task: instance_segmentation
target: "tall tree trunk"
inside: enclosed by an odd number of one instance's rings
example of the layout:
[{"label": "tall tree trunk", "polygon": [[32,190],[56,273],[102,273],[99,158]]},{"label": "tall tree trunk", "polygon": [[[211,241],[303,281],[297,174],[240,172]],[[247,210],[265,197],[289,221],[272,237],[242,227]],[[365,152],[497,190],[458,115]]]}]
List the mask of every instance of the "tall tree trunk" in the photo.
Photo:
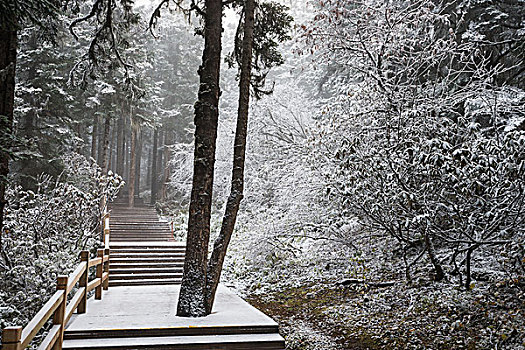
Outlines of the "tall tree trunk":
[{"label": "tall tree trunk", "polygon": [[124,174],[124,157],[125,151],[124,128],[124,120],[123,111],[121,111],[117,123],[117,138],[116,167],[116,171],[118,175],[123,176]]},{"label": "tall tree trunk", "polygon": [[222,0],[205,0],[204,33],[205,43],[203,53],[202,63],[199,69],[200,83],[198,100],[195,104],[195,140],[193,181],[190,204],[186,251],[184,269],[177,310],[177,316],[183,316],[198,317],[206,315],[205,294],[208,247],[210,231],[211,205],[213,186],[215,155],[218,120],[218,105],[220,92],[219,79],[220,72],[222,23],[223,7]]},{"label": "tall tree trunk", "polygon": [[164,164],[163,173],[161,181],[161,195],[160,197],[162,201],[165,201],[167,197],[167,186],[169,181],[170,173],[170,168],[169,163],[171,154],[171,150],[170,146],[174,143],[174,134],[172,129],[166,129],[164,136],[164,145],[163,154]]},{"label": "tall tree trunk", "polygon": [[99,166],[103,171],[104,169],[103,156],[103,152],[105,148],[104,131],[104,126],[103,118],[99,115],[97,119],[98,121],[98,142],[97,149],[98,147],[97,154],[97,162]]},{"label": "tall tree trunk", "polygon": [[109,155],[108,160],[109,158],[109,163],[108,170],[111,170],[110,169],[114,172],[115,172],[116,160],[116,147],[117,129],[115,125],[115,122],[113,121],[111,129],[111,134],[109,150]]},{"label": "tall tree trunk", "polygon": [[158,127],[155,127],[153,137],[153,146],[151,156],[151,171],[150,169],[151,192],[150,205],[154,205],[156,201],[157,191],[157,159],[158,137]]},{"label": "tall tree trunk", "polygon": [[[35,98],[36,94],[30,94],[28,97],[28,102],[31,107],[28,112],[24,114],[18,124],[22,126],[17,128],[17,136],[30,140],[29,144],[38,143],[38,135],[34,132],[36,131],[37,109],[38,109],[37,102]],[[17,171],[19,178],[20,184],[23,188],[28,189],[34,187],[36,178],[42,169],[37,162],[39,162],[37,157],[27,155],[23,157],[17,162],[19,166]],[[37,31],[32,31],[28,43],[28,51],[36,50],[38,47]],[[26,80],[29,82],[33,82],[36,76],[38,65],[33,64],[28,67]],[[34,146],[30,146],[32,150]]]},{"label": "tall tree trunk", "polygon": [[125,140],[124,147],[124,178],[127,183],[129,179],[130,157],[130,151],[131,135],[132,133],[130,125],[130,120],[129,118],[125,118],[124,131],[124,136]]},{"label": "tall tree trunk", "polygon": [[163,173],[164,167],[164,156],[163,158],[165,146],[164,127],[164,126],[160,129],[159,133],[159,137],[158,144],[163,146],[158,148],[157,155],[157,172],[156,170],[157,176],[156,182],[157,186],[156,188],[157,200],[159,196],[158,194],[158,190],[162,188],[161,177]]},{"label": "tall tree trunk", "polygon": [[252,61],[252,55],[255,5],[255,0],[246,0],[244,11],[244,33],[242,47],[241,67],[239,89],[239,100],[236,130],[234,144],[231,187],[230,194],[228,198],[220,232],[214,244],[214,248],[208,264],[207,272],[206,295],[206,313],[211,314],[216,292],[220,279],[222,269],[228,246],[235,226],[238,210],[243,197],[245,160],[248,120],[250,96],[250,88]]},{"label": "tall tree trunk", "polygon": [[0,249],[2,241],[4,212],[6,203],[5,195],[8,179],[10,152],[13,129],[14,96],[15,88],[16,61],[17,43],[17,32],[16,27],[0,27]]},{"label": "tall tree trunk", "polygon": [[135,155],[136,159],[135,164],[136,162],[135,173],[135,193],[140,196],[140,182],[141,178],[142,158],[142,151],[143,137],[142,130],[139,129],[137,133],[137,139]]},{"label": "tall tree trunk", "polygon": [[91,158],[93,158],[96,162],[97,160],[97,148],[98,128],[98,117],[96,113],[93,114],[92,130],[91,149],[91,154],[90,152]]},{"label": "tall tree trunk", "polygon": [[100,165],[102,169],[104,175],[107,174],[109,166],[109,161],[108,157],[109,151],[109,141],[111,122],[111,118],[109,113],[106,113],[106,115],[104,119],[104,126],[102,138],[102,153],[100,161]]},{"label": "tall tree trunk", "polygon": [[152,161],[153,153],[153,149],[151,148],[148,153],[147,156],[146,163],[147,161],[146,177],[145,181],[144,181],[147,187],[148,186],[149,187],[151,183]]},{"label": "tall tree trunk", "polygon": [[128,200],[129,207],[134,207],[135,187],[135,183],[136,153],[137,135],[138,131],[138,127],[131,119],[131,145],[129,154],[130,158],[129,174],[128,189],[128,193],[129,197]]}]

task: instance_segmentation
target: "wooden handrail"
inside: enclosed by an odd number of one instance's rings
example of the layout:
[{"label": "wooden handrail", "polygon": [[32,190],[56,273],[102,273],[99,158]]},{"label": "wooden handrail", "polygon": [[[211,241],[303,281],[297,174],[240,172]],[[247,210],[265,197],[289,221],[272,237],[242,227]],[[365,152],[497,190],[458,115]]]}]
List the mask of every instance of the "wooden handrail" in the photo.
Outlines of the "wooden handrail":
[{"label": "wooden handrail", "polygon": [[21,340],[22,347],[26,347],[34,337],[37,333],[58,308],[64,299],[64,291],[57,291],[32,319],[23,330]]},{"label": "wooden handrail", "polygon": [[89,267],[97,266],[101,264],[102,262],[102,258],[98,257],[99,258],[91,259],[90,259],[89,263]]},{"label": "wooden handrail", "polygon": [[[82,251],[80,255],[80,263],[69,276],[57,276],[57,290],[25,327],[7,327],[2,330],[2,350],[21,350],[28,346],[37,334],[52,316],[53,325],[37,350],[62,350],[63,338],[66,325],[76,310],[80,314],[86,312],[87,304],[87,293],[96,288],[95,299],[102,299],[102,290],[107,290],[109,286],[109,225],[110,216],[104,197],[102,208],[103,212],[102,219],[104,249],[98,249],[96,258],[90,260],[89,251]],[[96,267],[96,277],[93,281],[89,282],[89,271],[90,267]],[[67,297],[78,283],[78,289],[68,304]]]},{"label": "wooden handrail", "polygon": [[[99,249],[97,253],[100,257],[93,259],[89,259],[89,252],[84,250],[81,254],[81,262],[69,276],[59,276],[57,279],[57,290],[25,327],[7,327],[3,329],[2,340],[2,350],[21,350],[28,346],[35,336],[52,316],[53,320],[53,325],[49,332],[37,349],[62,349],[63,335],[67,323],[73,315],[75,310],[79,313],[86,313],[86,298],[89,291],[96,289],[96,298],[99,299],[102,297],[103,284],[109,279],[109,274],[106,270],[106,265],[109,259],[109,250]],[[92,282],[88,281],[89,271],[90,267],[97,267],[97,277]],[[78,282],[79,288],[75,293],[69,303],[67,303],[67,295],[73,290]]]},{"label": "wooden handrail", "polygon": [[78,306],[82,300],[85,293],[85,287],[80,287],[77,291],[67,306],[66,311],[66,318],[65,323],[66,325],[74,312],[78,307]]},{"label": "wooden handrail", "polygon": [[70,274],[68,278],[69,282],[67,289],[67,294],[69,294],[76,284],[79,281],[83,274],[86,269],[87,264],[85,263],[87,262],[81,262],[75,270],[74,272]]},{"label": "wooden handrail", "polygon": [[41,344],[37,349],[38,350],[47,350],[52,349],[58,339],[60,335],[61,329],[61,325],[53,325],[48,334]]},{"label": "wooden handrail", "polygon": [[88,283],[87,291],[90,292],[100,285],[102,281],[101,280],[99,277]]}]

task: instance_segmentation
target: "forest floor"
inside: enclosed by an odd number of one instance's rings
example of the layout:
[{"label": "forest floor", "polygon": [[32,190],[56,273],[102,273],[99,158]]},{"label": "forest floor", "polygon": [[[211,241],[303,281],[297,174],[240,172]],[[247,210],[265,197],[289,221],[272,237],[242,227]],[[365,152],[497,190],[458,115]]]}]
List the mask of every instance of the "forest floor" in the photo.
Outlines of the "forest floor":
[{"label": "forest floor", "polygon": [[525,294],[522,284],[512,282],[480,285],[468,293],[451,284],[421,280],[409,286],[403,281],[388,287],[372,287],[365,284],[355,284],[343,286],[335,281],[329,281],[296,287],[290,287],[269,293],[247,295],[248,301],[278,321],[287,340],[287,350],[351,349],[511,349],[516,350],[525,349]]}]

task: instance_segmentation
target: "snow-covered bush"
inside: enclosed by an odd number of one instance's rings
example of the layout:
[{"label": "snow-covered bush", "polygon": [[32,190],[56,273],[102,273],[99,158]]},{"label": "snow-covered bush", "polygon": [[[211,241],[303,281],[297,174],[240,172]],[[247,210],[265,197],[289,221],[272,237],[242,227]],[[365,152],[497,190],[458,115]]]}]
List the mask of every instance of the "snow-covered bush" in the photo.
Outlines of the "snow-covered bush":
[{"label": "snow-covered bush", "polygon": [[69,273],[77,266],[80,250],[95,250],[100,242],[97,226],[99,222],[101,197],[106,196],[113,198],[121,185],[121,179],[111,174],[103,176],[97,166],[78,154],[68,153],[62,157],[65,169],[59,178],[53,178],[47,175],[38,176],[36,191],[26,190],[15,184],[9,187],[7,194],[7,204],[4,228],[0,245],[1,254],[0,265],[0,324],[2,328],[8,325],[24,325],[48,299],[55,289],[56,275]]},{"label": "snow-covered bush", "polygon": [[523,208],[525,186],[524,117],[525,93],[517,87],[499,87],[494,83],[514,67],[493,63],[487,52],[487,41],[471,35],[457,36],[465,18],[455,19],[449,9],[441,8],[431,1],[387,2],[368,0],[343,6],[337,1],[322,2],[311,27],[305,27],[304,37],[307,44],[316,48],[317,59],[335,66],[338,80],[333,82],[340,95],[329,104],[320,118],[319,131],[312,141],[320,150],[318,161],[335,170],[327,176],[328,190],[335,202],[339,202],[341,214],[351,219],[356,216],[366,228],[381,232],[397,240],[409,280],[411,267],[426,255],[433,266],[436,279],[443,279],[448,273],[458,276],[461,283],[470,288],[471,262],[476,262],[474,255],[482,256],[483,267],[501,273],[503,265],[512,266],[513,277],[523,275],[523,243],[524,239]]}]

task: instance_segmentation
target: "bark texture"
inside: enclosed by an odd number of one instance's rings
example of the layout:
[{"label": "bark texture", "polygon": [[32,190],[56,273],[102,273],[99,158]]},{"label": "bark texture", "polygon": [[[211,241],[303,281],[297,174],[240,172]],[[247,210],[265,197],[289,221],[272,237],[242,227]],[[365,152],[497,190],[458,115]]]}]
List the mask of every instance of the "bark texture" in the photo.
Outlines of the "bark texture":
[{"label": "bark texture", "polygon": [[177,310],[177,316],[201,317],[206,315],[205,294],[208,246],[210,231],[211,204],[212,196],[218,117],[218,106],[220,91],[219,82],[221,55],[221,43],[223,4],[222,0],[205,0],[204,31],[205,43],[203,53],[202,64],[199,69],[200,83],[198,95],[198,100],[195,104],[195,128],[194,171],[189,216],[186,253],[183,276]]},{"label": "bark texture", "polygon": [[6,204],[5,195],[9,170],[10,148],[13,130],[13,121],[14,101],[16,62],[17,40],[17,32],[15,27],[11,28],[0,27],[0,32],[0,243],[2,238],[3,228],[4,209]]},{"label": "bark texture", "polygon": [[206,298],[206,314],[211,313],[217,288],[219,283],[225,256],[235,226],[238,210],[243,197],[245,160],[248,120],[250,96],[250,89],[254,24],[255,0],[246,0],[244,11],[244,32],[242,46],[241,69],[240,75],[238,112],[234,145],[231,187],[230,194],[228,198],[220,232],[215,242],[212,254],[207,269]]}]

